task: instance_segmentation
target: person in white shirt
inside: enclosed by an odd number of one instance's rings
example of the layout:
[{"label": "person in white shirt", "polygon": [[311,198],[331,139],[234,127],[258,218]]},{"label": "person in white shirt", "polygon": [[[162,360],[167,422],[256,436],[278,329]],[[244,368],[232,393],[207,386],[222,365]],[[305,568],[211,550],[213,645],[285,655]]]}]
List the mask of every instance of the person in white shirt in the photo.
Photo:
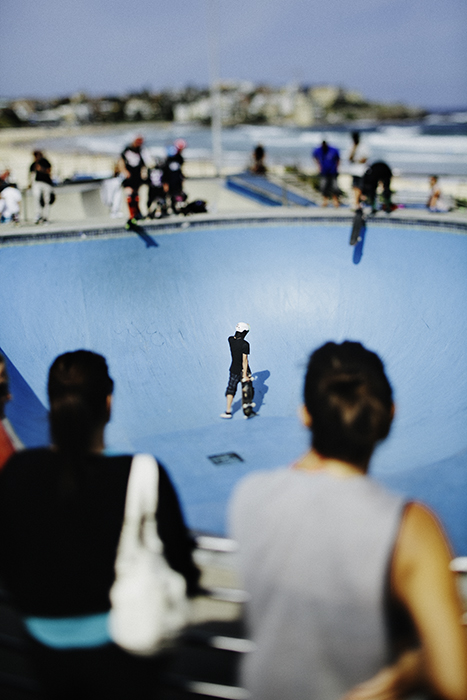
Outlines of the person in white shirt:
[{"label": "person in white shirt", "polygon": [[442,193],[438,180],[438,176],[431,176],[429,180],[430,188],[430,192],[427,204],[427,208],[432,212],[444,213],[450,211],[449,205]]},{"label": "person in white shirt", "polygon": [[359,132],[352,132],[351,136],[352,136],[353,145],[348,156],[348,170],[352,177],[352,184],[354,199],[354,206],[356,210],[359,207],[362,190],[362,183],[365,172],[369,166],[369,162],[370,154],[368,149],[365,144],[361,143]]}]

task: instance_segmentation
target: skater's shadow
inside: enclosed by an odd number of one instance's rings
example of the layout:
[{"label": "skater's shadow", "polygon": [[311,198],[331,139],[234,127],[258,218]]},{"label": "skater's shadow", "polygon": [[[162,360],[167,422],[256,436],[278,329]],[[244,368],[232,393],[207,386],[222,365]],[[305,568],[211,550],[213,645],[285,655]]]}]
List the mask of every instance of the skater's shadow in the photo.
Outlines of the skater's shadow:
[{"label": "skater's shadow", "polygon": [[156,240],[151,237],[150,235],[143,231],[139,232],[136,232],[139,237],[145,242],[146,246],[146,248],[154,247],[158,247],[159,244],[158,244]]},{"label": "skater's shadow", "polygon": [[[258,413],[264,401],[264,397],[270,388],[265,383],[271,374],[269,370],[262,371],[253,373],[254,401],[255,405],[254,412]],[[232,414],[233,414],[242,409],[241,394],[239,400],[235,401],[232,406]]]},{"label": "skater's shadow", "polygon": [[364,223],[360,231],[359,235],[359,239],[357,243],[354,248],[353,255],[353,264],[359,264],[361,260],[363,254],[363,250],[366,232],[366,224]]},{"label": "skater's shadow", "polygon": [[263,403],[265,394],[268,392],[269,388],[265,383],[268,378],[269,378],[270,374],[270,370],[266,370],[258,372],[254,373],[255,379],[253,383],[255,392],[254,401],[256,403],[255,412],[258,412],[261,407]]}]

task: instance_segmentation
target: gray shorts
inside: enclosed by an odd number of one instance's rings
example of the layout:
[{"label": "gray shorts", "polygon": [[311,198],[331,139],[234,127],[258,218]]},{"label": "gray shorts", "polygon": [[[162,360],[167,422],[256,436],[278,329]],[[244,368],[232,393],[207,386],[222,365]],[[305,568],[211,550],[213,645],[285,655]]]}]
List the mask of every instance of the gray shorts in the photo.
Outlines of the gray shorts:
[{"label": "gray shorts", "polygon": [[338,195],[340,191],[337,182],[337,175],[321,175],[320,178],[320,190],[321,194],[325,197],[329,197],[334,195]]},{"label": "gray shorts", "polygon": [[242,378],[242,374],[234,374],[230,372],[228,385],[225,394],[226,396],[229,395],[235,396],[238,384]]}]

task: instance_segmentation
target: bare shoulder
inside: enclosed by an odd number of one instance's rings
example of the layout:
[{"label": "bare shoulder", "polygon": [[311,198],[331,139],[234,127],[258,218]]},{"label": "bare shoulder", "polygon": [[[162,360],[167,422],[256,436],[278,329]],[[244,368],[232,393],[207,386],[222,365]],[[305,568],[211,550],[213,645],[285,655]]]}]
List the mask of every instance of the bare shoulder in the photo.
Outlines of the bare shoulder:
[{"label": "bare shoulder", "polygon": [[397,545],[396,552],[404,559],[408,558],[418,560],[427,556],[431,559],[436,558],[442,561],[450,560],[453,555],[445,532],[440,522],[434,513],[426,506],[420,503],[414,502],[408,505],[404,513]]},{"label": "bare shoulder", "polygon": [[419,503],[410,503],[405,510],[396,544],[391,570],[391,577],[392,587],[397,597],[406,603],[415,596],[422,598],[431,595],[452,596],[454,591],[454,581],[448,567],[453,555],[448,539],[440,522],[434,513],[427,507]]}]

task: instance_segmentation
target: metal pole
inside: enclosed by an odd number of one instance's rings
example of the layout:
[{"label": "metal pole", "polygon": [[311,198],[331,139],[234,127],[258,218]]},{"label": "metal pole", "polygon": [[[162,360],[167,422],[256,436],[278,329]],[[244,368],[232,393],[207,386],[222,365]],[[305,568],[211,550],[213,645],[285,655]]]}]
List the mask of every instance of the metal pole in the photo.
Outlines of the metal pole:
[{"label": "metal pole", "polygon": [[219,72],[219,4],[219,0],[207,0],[207,8],[209,28],[210,60],[210,89],[211,111],[211,126],[212,140],[213,160],[217,178],[221,176],[222,161],[221,114],[221,101]]}]

